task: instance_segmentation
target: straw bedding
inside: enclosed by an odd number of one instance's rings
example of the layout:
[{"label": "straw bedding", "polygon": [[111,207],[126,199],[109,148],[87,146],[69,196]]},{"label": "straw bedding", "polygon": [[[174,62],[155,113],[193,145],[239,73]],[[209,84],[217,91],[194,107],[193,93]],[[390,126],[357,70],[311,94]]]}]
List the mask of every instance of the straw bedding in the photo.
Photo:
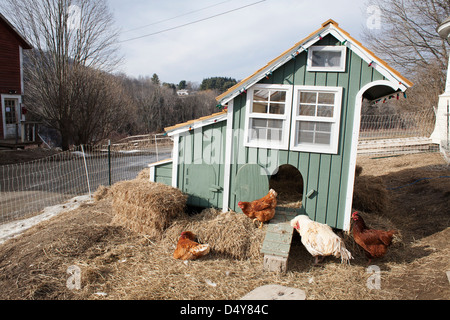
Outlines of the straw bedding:
[{"label": "straw bedding", "polygon": [[[305,290],[308,299],[446,299],[450,297],[448,281],[445,271],[450,270],[448,262],[450,229],[448,225],[448,194],[450,179],[435,179],[390,192],[390,209],[383,214],[361,212],[369,227],[383,229],[397,229],[401,238],[391,246],[387,255],[373,263],[381,268],[382,290],[368,289],[367,282],[371,276],[367,271],[367,259],[350,235],[340,234],[355,257],[350,266],[341,264],[333,257],[328,258],[318,267],[312,267],[312,258],[301,243],[298,234],[294,233],[286,274],[263,272],[262,259],[258,256],[264,232],[251,225],[251,220],[236,213],[223,213],[209,209],[195,216],[180,215],[171,219],[160,240],[155,240],[120,226],[111,226],[111,220],[117,214],[112,204],[114,197],[126,198],[124,194],[114,193],[116,186],[99,188],[96,194],[100,201],[82,205],[77,209],[41,223],[18,237],[10,240],[0,246],[0,296],[5,299],[172,299],[188,300],[209,299],[238,299],[257,287],[268,284],[278,284]],[[422,177],[450,176],[449,167],[409,168],[413,165],[422,166],[415,156],[404,156],[391,159],[367,160],[364,167],[367,174],[380,175],[389,186],[401,186]],[[187,263],[174,259],[172,254],[181,231],[186,229],[196,233],[200,242],[209,242],[213,248],[208,256]],[[80,266],[82,274],[81,290],[69,290],[65,284],[68,279],[67,268],[74,265]],[[133,193],[143,186],[129,183],[126,188]],[[229,258],[241,255],[240,260]],[[437,158],[433,163],[442,165]]]},{"label": "straw bedding", "polygon": [[196,235],[200,243],[208,243],[211,247],[211,253],[239,260],[244,260],[252,258],[256,259],[261,257],[260,249],[264,238],[264,229],[258,229],[247,216],[230,211],[230,212],[223,213],[214,209],[207,209],[194,216],[186,216],[174,222],[165,232],[165,240],[170,243],[176,243],[182,231],[191,231]]}]

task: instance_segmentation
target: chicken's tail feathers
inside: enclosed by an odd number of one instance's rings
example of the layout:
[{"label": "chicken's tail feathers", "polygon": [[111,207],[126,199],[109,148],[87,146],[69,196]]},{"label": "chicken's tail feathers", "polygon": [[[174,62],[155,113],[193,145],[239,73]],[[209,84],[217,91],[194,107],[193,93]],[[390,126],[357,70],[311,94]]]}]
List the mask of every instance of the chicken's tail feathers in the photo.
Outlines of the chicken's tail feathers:
[{"label": "chicken's tail feathers", "polygon": [[202,256],[208,254],[210,250],[210,245],[208,244],[200,244],[191,249],[191,253],[196,256]]},{"label": "chicken's tail feathers", "polygon": [[396,230],[390,230],[381,234],[379,238],[386,246],[390,246],[392,244],[393,238],[395,234],[398,234],[398,231]]},{"label": "chicken's tail feathers", "polygon": [[335,255],[338,259],[340,256],[341,260],[341,264],[342,263],[350,264],[350,260],[354,258],[353,257],[350,251],[346,249],[345,245],[342,239],[339,240],[338,245],[336,252],[335,250]]},{"label": "chicken's tail feathers", "polygon": [[353,257],[350,251],[349,251],[345,248],[341,248],[340,254],[341,258],[341,263],[343,263],[350,264],[350,260],[354,258]]}]

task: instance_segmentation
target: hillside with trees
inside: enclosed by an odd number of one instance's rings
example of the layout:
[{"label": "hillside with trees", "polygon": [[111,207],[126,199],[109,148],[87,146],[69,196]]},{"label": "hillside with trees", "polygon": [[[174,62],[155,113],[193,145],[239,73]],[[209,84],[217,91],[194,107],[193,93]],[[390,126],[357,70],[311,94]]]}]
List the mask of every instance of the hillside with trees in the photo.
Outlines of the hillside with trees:
[{"label": "hillside with trees", "polygon": [[226,91],[237,83],[236,79],[224,77],[210,77],[212,78],[207,78],[203,80],[200,86],[200,90],[216,90],[220,92],[224,92]]}]

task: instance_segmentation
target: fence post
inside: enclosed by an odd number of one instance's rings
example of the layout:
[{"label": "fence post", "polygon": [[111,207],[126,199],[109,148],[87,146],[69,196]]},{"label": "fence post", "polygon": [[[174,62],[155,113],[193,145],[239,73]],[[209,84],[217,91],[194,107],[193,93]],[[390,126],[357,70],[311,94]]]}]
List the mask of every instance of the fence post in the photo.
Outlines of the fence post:
[{"label": "fence post", "polygon": [[155,141],[156,153],[156,160],[158,163],[159,159],[158,152],[157,135],[155,133],[154,137]]},{"label": "fence post", "polygon": [[108,140],[108,165],[109,181],[109,185],[110,187],[112,183],[111,170],[111,142],[112,141]]},{"label": "fence post", "polygon": [[81,145],[82,152],[84,161],[86,174],[87,182],[89,192],[89,196],[91,199],[91,191],[89,177],[88,169],[86,160],[86,156],[83,145]]},{"label": "fence post", "polygon": [[449,101],[447,101],[447,151],[450,151],[450,110]]}]

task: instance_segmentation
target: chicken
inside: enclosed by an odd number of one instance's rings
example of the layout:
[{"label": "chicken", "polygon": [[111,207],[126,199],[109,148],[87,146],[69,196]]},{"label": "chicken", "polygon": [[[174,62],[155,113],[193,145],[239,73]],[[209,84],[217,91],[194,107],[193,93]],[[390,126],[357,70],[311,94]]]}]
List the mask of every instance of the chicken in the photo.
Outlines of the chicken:
[{"label": "chicken", "polygon": [[210,249],[210,244],[200,244],[195,241],[196,237],[193,233],[189,231],[184,231],[186,232],[182,232],[173,255],[175,259],[188,260],[193,260],[205,255],[209,253]]},{"label": "chicken", "polygon": [[357,211],[352,214],[353,226],[352,230],[354,239],[357,244],[363,248],[368,259],[369,259],[369,264],[373,258],[379,258],[385,255],[389,246],[390,246],[392,242],[393,236],[398,231],[392,230],[387,231],[371,229],[367,227],[363,219]]},{"label": "chicken", "polygon": [[277,194],[274,189],[270,189],[267,195],[260,199],[249,202],[245,202],[239,201],[238,205],[241,209],[245,215],[252,219],[254,224],[255,220],[261,222],[259,227],[261,230],[263,223],[270,220],[274,217],[275,213],[275,209],[277,204]]},{"label": "chicken", "polygon": [[340,237],[336,235],[328,225],[313,221],[307,215],[299,215],[290,221],[291,226],[297,230],[301,237],[301,241],[308,251],[315,259],[314,265],[316,265],[323,257],[332,255],[337,258],[341,257],[341,263],[349,263],[350,259],[353,259],[352,255],[346,248],[344,242]]}]

